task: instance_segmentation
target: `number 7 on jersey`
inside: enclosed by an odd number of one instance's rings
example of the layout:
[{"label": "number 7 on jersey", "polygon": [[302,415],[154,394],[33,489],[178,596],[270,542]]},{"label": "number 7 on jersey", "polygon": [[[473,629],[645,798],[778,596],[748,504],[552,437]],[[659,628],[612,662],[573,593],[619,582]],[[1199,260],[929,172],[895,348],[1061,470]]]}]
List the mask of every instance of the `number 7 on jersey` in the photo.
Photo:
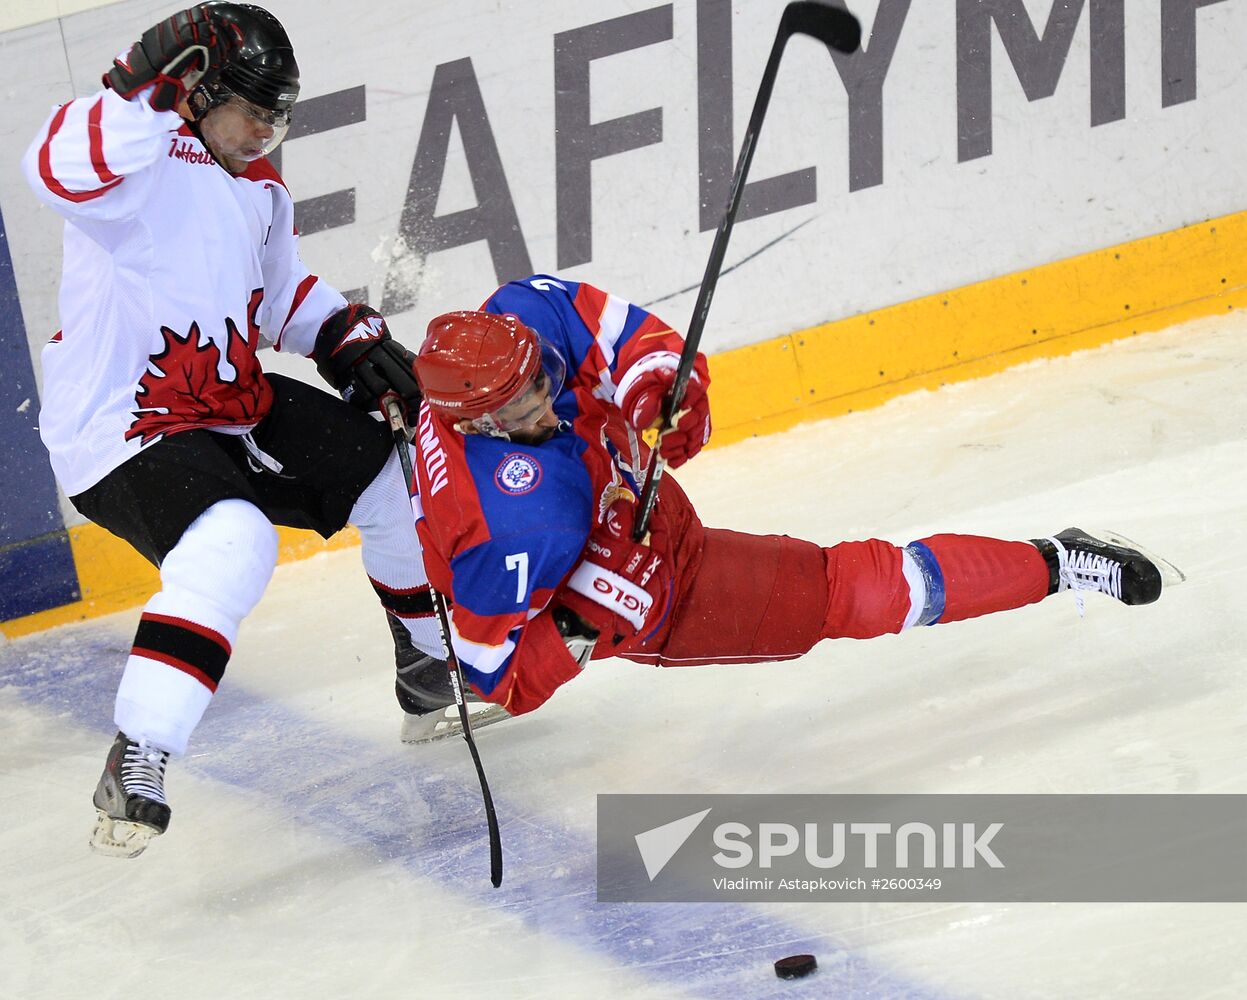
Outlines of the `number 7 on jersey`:
[{"label": "number 7 on jersey", "polygon": [[508,571],[513,570],[517,571],[517,582],[516,601],[518,605],[525,602],[528,578],[528,555],[526,551],[505,555],[505,566]]}]

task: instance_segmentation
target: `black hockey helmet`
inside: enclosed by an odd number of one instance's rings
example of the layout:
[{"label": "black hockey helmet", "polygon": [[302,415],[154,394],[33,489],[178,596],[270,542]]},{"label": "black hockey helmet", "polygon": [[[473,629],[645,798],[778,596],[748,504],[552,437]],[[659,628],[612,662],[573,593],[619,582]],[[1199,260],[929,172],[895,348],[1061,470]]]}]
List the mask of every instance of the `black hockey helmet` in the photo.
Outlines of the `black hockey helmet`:
[{"label": "black hockey helmet", "polygon": [[194,89],[190,105],[197,118],[234,96],[272,113],[275,122],[288,124],[292,108],[299,95],[299,72],[292,45],[282,24],[268,11],[256,5],[214,0],[202,5],[217,20],[236,26],[242,35],[242,45],[219,72],[205,76]]}]

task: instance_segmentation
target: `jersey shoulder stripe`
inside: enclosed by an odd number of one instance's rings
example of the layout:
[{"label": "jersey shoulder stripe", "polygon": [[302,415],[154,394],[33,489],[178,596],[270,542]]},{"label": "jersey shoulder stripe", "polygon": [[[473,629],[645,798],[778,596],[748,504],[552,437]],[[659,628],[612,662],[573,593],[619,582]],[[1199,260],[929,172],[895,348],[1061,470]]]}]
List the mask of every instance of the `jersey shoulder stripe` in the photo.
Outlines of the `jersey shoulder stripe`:
[{"label": "jersey shoulder stripe", "polygon": [[102,116],[102,98],[92,105],[88,113],[87,134],[90,160],[97,176],[101,181],[101,187],[79,191],[72,191],[63,185],[54,174],[51,161],[51,146],[62,128],[71,104],[62,105],[51,120],[44,140],[40,147],[38,158],[39,175],[47,188],[62,199],[77,203],[99,198],[122,183],[125,178],[113,174],[107,167],[104,157],[100,124]]},{"label": "jersey shoulder stripe", "polygon": [[255,182],[273,182],[279,185],[284,189],[286,188],[285,182],[271,161],[265,156],[248,163],[243,173],[236,176],[245,180]]}]

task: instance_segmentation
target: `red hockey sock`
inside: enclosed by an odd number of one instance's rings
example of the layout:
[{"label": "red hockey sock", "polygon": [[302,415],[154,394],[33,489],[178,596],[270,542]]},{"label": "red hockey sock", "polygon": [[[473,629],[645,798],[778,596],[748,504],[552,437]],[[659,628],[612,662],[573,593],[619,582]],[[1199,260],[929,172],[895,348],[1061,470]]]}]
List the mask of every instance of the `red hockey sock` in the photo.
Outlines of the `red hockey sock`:
[{"label": "red hockey sock", "polygon": [[935,621],[941,623],[952,622],[1019,607],[1039,601],[1048,594],[1049,569],[1041,553],[1033,544],[968,535],[940,534],[916,541],[911,547],[924,546],[934,557],[943,586],[944,610]]},{"label": "red hockey sock", "polygon": [[823,631],[825,638],[868,638],[900,631],[910,606],[910,588],[903,574],[901,550],[892,544],[876,539],[843,543],[824,549],[829,593]]}]

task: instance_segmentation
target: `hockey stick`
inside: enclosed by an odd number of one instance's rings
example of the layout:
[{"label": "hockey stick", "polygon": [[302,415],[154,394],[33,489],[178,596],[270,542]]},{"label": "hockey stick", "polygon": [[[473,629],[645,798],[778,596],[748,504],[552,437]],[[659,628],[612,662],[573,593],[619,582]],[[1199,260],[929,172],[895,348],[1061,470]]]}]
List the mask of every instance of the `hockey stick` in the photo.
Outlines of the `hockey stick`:
[{"label": "hockey stick", "polygon": [[[718,228],[698,294],[671,390],[664,404],[659,438],[673,427],[683,400],[742,195],[758,137],[770,100],[780,61],[788,39],[795,33],[810,36],[839,52],[848,53],[858,50],[861,38],[860,22],[848,10],[809,0],[796,0],[785,7],[770,55],[764,70],[731,183],[730,193],[724,216]],[[634,540],[641,541],[646,535],[659,484],[666,466],[656,446],[635,522]]]},{"label": "hockey stick", "polygon": [[[495,889],[501,885],[503,860],[499,826],[493,801],[481,760],[472,734],[469,713],[463,692],[465,684],[460,665],[451,643],[451,628],[445,597],[430,585],[430,594],[438,619],[441,639],[447,654],[447,666],[462,728],[462,735],[469,748],[479,780],[486,814],[490,846],[491,881]],[[395,448],[410,492],[415,480],[409,450],[409,436],[401,404],[394,396],[384,397],[384,406],[388,422],[394,437]]]}]

